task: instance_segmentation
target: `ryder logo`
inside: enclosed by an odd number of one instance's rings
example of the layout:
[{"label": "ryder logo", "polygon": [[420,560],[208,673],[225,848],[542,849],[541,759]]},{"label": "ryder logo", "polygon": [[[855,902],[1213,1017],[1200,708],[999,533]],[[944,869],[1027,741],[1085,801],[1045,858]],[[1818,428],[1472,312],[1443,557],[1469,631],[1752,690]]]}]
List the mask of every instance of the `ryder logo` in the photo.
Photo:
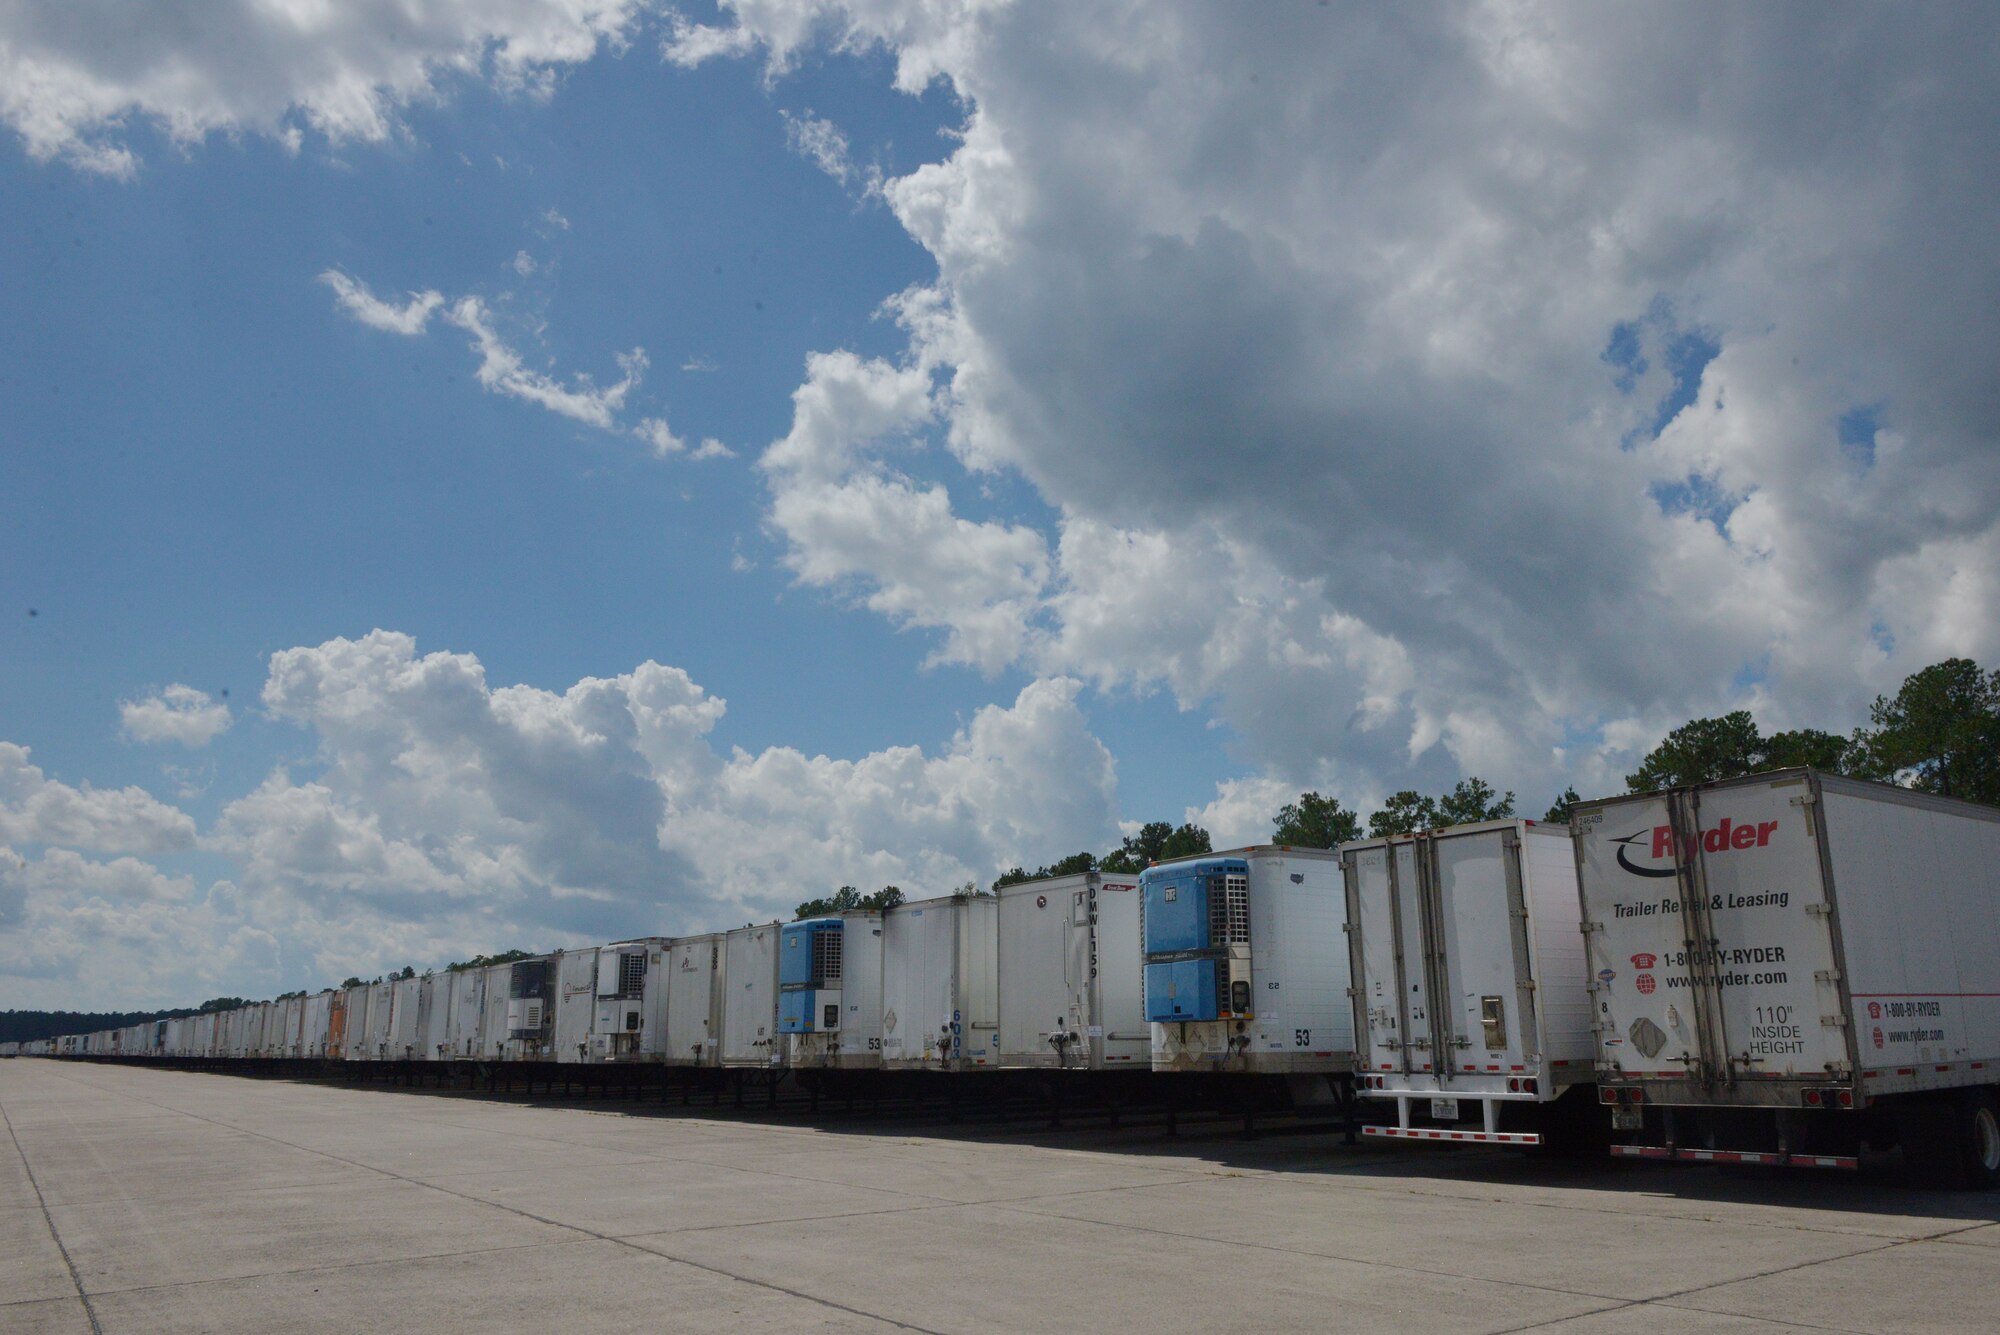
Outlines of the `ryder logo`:
[{"label": "ryder logo", "polygon": [[[1779,825],[1777,821],[1737,824],[1725,816],[1718,825],[1686,840],[1679,839],[1670,825],[1660,825],[1611,841],[1619,846],[1616,857],[1619,866],[1630,873],[1644,877],[1667,878],[1676,875],[1675,864],[1699,852],[1713,854],[1766,846]],[[1651,859],[1671,859],[1668,866],[1646,866],[1630,860],[1634,845],[1645,846]]]}]

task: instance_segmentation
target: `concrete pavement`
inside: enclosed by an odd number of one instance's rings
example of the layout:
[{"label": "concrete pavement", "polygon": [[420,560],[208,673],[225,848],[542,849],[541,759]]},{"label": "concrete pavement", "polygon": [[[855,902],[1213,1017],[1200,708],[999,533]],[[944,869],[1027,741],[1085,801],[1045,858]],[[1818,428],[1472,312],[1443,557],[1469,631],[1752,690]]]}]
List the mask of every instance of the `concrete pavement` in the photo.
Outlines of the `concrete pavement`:
[{"label": "concrete pavement", "polygon": [[2000,1198],[1905,1190],[1883,1175],[1732,1180],[1695,1168],[1544,1163],[1496,1152],[1342,1147],[1330,1138],[1161,1137],[1152,1131],[1011,1132],[813,1127],[650,1108],[625,1111],[18,1059],[0,1062],[0,1332],[489,1330],[986,1331],[1270,1332],[1274,1330],[1656,1332],[1804,1329],[1880,1332],[2000,1330]]}]

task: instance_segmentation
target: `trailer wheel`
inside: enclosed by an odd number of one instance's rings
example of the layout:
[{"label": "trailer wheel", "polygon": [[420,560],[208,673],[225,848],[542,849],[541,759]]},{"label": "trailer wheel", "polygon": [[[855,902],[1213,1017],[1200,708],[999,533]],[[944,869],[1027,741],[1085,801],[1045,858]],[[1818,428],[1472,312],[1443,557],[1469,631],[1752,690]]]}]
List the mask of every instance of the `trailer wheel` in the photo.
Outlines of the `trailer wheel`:
[{"label": "trailer wheel", "polygon": [[1975,1092],[1964,1097],[1960,1103],[1957,1116],[1958,1146],[1967,1185],[1976,1190],[1988,1190],[2000,1185],[2000,1106],[1990,1092]]}]

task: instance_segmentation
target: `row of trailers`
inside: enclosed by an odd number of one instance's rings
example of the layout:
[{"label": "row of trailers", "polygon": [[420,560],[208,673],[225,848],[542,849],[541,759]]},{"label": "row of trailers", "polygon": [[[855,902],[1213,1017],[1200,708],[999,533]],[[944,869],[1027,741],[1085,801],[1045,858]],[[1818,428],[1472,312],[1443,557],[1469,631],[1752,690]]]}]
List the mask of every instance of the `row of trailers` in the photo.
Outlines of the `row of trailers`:
[{"label": "row of trailers", "polygon": [[1796,769],[1578,805],[1568,828],[1507,819],[1317,850],[1265,846],[1163,862],[1134,877],[1089,873],[900,906],[679,939],[645,938],[476,969],[413,977],[24,1047],[64,1056],[362,1064],[404,1071],[453,1062],[499,1079],[690,1073],[853,1093],[905,1071],[955,1074],[953,1101],[1013,1070],[1077,1091],[1257,1090],[1295,1106],[1374,1109],[1361,1133],[1382,1139],[1520,1145],[1604,1142],[1624,1157],[1854,1167],[1863,1148],[1896,1147],[1984,1186],[2000,1183],[2000,810]]}]

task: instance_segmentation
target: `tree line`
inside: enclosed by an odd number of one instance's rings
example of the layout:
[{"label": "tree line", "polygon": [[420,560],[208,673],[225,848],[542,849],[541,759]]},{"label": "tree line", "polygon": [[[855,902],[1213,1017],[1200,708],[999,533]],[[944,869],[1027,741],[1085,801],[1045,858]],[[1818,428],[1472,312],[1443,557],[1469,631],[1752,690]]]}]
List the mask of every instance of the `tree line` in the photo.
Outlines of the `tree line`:
[{"label": "tree line", "polygon": [[240,1008],[251,1004],[245,997],[215,997],[196,1007],[124,1012],[79,1012],[56,1010],[0,1010],[0,1042],[28,1042],[74,1034],[124,1028],[134,1025]]},{"label": "tree line", "polygon": [[[1627,792],[1638,793],[1730,778],[1766,770],[1806,766],[1829,773],[1894,783],[1914,790],[2000,806],[2000,669],[1987,671],[1970,659],[1952,658],[1910,674],[1894,696],[1878,696],[1870,708],[1869,723],[1846,736],[1811,728],[1762,734],[1748,710],[1691,720],[1669,733],[1626,778]],[[1397,791],[1365,818],[1338,797],[1308,790],[1273,814],[1271,842],[1296,847],[1331,848],[1366,837],[1379,838],[1516,815],[1514,791],[1498,792],[1485,779],[1470,775],[1436,798],[1413,790]],[[1134,873],[1157,861],[1212,851],[1208,832],[1195,825],[1152,822],[1102,858],[1084,851],[1031,871],[1017,866],[1001,874],[992,887],[1084,871]],[[1579,796],[1572,785],[1548,808],[1543,820],[1565,824]]]}]

